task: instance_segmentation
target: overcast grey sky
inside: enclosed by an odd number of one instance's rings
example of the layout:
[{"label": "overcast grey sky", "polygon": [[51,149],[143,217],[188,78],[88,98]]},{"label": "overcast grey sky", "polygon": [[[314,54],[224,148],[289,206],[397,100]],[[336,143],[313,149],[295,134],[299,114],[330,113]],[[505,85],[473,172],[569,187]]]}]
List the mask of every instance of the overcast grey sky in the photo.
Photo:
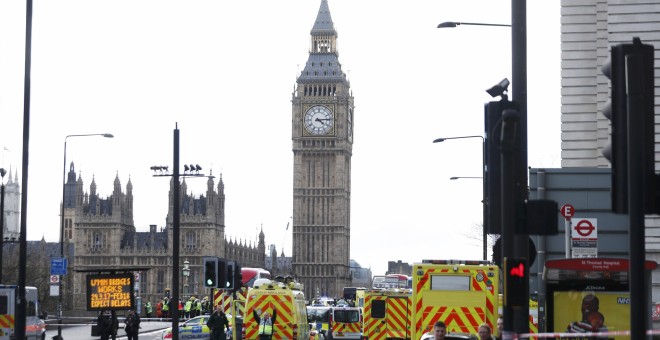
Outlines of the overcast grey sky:
[{"label": "overcast grey sky", "polygon": [[[28,240],[58,241],[64,136],[71,134],[113,133],[114,140],[97,137],[69,138],[66,156],[81,174],[87,192],[93,177],[102,198],[111,195],[114,178],[118,175],[124,190],[129,177],[133,185],[135,226],[145,232],[150,224],[166,226],[168,179],[152,177],[151,165],[172,165],[172,131],[177,123],[181,133],[181,163],[199,163],[207,174],[222,175],[226,190],[226,235],[254,242],[262,225],[268,242],[291,256],[291,229],[285,230],[292,214],[293,155],[291,149],[291,98],[296,78],[307,60],[311,30],[321,0],[250,1],[88,0],[34,1],[28,209]],[[351,257],[377,274],[385,273],[387,261],[417,262],[428,258],[481,259],[481,242],[468,237],[481,223],[482,182],[474,179],[448,180],[452,176],[481,176],[481,139],[466,139],[433,145],[435,137],[483,135],[483,105],[491,99],[485,90],[507,76],[511,80],[511,33],[508,27],[461,26],[453,29],[436,29],[440,22],[510,23],[510,1],[498,0],[328,0],[331,14],[339,36],[339,59],[350,80],[355,101],[354,150],[352,161]],[[560,167],[560,1],[529,1],[528,5],[528,89],[529,165],[533,167]],[[0,6],[0,145],[10,150],[2,153],[0,166],[15,169],[21,165],[25,35],[25,2],[1,1]],[[189,193],[203,194],[206,180],[187,179]]]}]

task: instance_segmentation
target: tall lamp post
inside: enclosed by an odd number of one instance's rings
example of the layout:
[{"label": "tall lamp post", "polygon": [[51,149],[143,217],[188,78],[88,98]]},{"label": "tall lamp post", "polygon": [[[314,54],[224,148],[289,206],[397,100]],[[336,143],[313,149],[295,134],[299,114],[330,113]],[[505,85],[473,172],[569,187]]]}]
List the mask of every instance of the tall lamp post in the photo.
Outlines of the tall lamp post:
[{"label": "tall lamp post", "polygon": [[[483,252],[482,257],[485,262],[488,259],[487,254],[487,226],[486,226],[488,207],[487,187],[486,176],[486,164],[485,160],[486,154],[486,149],[485,138],[480,135],[473,135],[469,136],[445,137],[435,139],[432,143],[438,143],[443,142],[449,140],[457,139],[478,138],[482,138],[482,180],[483,184],[482,199],[483,214],[482,219],[482,250]],[[451,180],[462,178],[469,178],[467,177],[450,177]],[[468,177],[471,178],[480,178],[478,177]]]},{"label": "tall lamp post", "polygon": [[182,270],[182,274],[184,277],[184,295],[189,295],[189,288],[188,290],[189,285],[188,280],[189,280],[190,272],[189,261],[186,259],[184,262],[184,266]]},{"label": "tall lamp post", "polygon": [[7,171],[3,168],[0,168],[0,227],[0,234],[1,232],[0,239],[0,283],[3,282],[2,270],[2,266],[4,245],[4,204],[5,190],[4,177]]},{"label": "tall lamp post", "polygon": [[[63,177],[62,193],[61,214],[60,239],[59,238],[60,246],[60,258],[64,258],[64,211],[66,203],[65,201],[66,187],[66,161],[67,139],[70,137],[82,137],[101,136],[107,138],[113,138],[114,136],[109,133],[101,133],[97,134],[82,134],[66,135],[64,142],[64,154]],[[63,286],[62,279],[59,280],[58,316],[58,339],[62,339],[61,335],[62,311],[62,299],[63,293],[62,288]]]},{"label": "tall lamp post", "polygon": [[[517,188],[514,199],[523,202],[527,199],[528,144],[527,121],[527,63],[526,22],[526,0],[511,0],[511,25],[466,23],[460,23],[465,25],[498,26],[511,26],[511,60],[512,70],[513,100],[518,103],[519,120],[518,127],[519,133],[520,157],[517,172]],[[508,202],[502,201],[502,258],[511,257],[518,257],[529,258],[528,235],[513,233],[513,225],[503,222],[514,220],[517,213],[516,208],[516,202]],[[529,332],[528,321],[529,305],[525,304],[522,308],[513,309],[506,306],[503,311],[505,334],[514,331],[518,334]],[[439,24],[438,28],[458,26],[448,22]],[[633,331],[633,338],[640,335],[636,333],[636,327],[631,327]],[[630,318],[644,322],[644,318],[636,318]],[[543,296],[546,292],[539,292]]]}]

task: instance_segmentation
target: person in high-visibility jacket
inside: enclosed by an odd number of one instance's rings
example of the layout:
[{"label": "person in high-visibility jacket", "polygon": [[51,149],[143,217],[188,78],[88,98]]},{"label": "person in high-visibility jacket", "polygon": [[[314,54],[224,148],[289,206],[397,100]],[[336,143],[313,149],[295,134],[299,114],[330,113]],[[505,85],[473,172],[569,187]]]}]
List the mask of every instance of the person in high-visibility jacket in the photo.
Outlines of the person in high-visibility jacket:
[{"label": "person in high-visibility jacket", "polygon": [[253,315],[255,319],[259,325],[258,332],[260,340],[271,340],[273,333],[273,327],[276,321],[276,311],[274,308],[272,318],[268,312],[264,312],[261,317],[257,314],[256,310],[253,310]]},{"label": "person in high-visibility jacket", "polygon": [[192,297],[186,301],[184,308],[184,312],[185,318],[190,318],[190,314],[192,305],[192,302],[193,298]]},{"label": "person in high-visibility jacket", "polygon": [[162,314],[164,318],[168,318],[170,317],[169,310],[170,305],[169,303],[169,299],[165,298],[164,298],[162,302]]}]

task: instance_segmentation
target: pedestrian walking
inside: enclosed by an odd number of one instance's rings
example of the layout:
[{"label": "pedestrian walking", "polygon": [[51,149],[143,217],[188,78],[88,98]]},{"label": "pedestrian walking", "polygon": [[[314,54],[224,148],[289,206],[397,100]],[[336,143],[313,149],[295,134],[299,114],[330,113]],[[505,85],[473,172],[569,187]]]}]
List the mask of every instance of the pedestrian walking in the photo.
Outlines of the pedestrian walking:
[{"label": "pedestrian walking", "polygon": [[207,322],[207,326],[211,329],[211,340],[226,340],[226,331],[229,327],[229,323],[227,318],[225,314],[222,310],[222,306],[218,305],[215,312],[211,316]]},{"label": "pedestrian walking", "polygon": [[140,318],[138,314],[132,309],[127,316],[125,322],[125,327],[124,329],[129,340],[138,340],[138,337],[140,325]]},{"label": "pedestrian walking", "polygon": [[97,318],[97,329],[100,336],[102,340],[109,340],[110,334],[111,336],[112,321],[110,313],[106,311],[101,311]]}]

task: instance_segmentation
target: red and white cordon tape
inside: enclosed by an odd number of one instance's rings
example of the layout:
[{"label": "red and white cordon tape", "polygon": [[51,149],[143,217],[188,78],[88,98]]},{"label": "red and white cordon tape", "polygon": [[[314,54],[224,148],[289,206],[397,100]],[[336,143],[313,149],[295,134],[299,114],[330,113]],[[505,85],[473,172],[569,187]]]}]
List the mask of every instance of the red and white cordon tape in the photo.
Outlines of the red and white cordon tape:
[{"label": "red and white cordon tape", "polygon": [[[533,333],[513,334],[512,340],[525,339],[554,338],[581,338],[596,337],[619,336],[630,336],[632,332],[628,331],[610,331],[606,332],[597,332],[575,333]],[[660,330],[647,330],[646,335],[656,335],[660,334]],[[504,340],[508,339],[505,336],[503,339]]]}]

